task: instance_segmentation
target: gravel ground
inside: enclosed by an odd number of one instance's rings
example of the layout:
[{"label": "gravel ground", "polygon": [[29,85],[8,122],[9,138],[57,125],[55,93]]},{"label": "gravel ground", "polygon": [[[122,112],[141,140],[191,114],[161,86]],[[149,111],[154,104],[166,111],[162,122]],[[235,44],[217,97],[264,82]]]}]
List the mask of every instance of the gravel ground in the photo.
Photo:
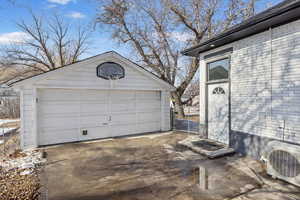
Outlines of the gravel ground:
[{"label": "gravel ground", "polygon": [[10,135],[9,140],[7,140],[4,147],[6,148],[5,152],[1,154],[0,165],[0,200],[35,200],[39,198],[41,186],[40,181],[40,176],[43,169],[42,163],[46,161],[42,157],[42,152],[35,150],[21,151],[18,142],[19,134],[17,133],[12,134],[14,135]]},{"label": "gravel ground", "polygon": [[37,200],[39,196],[39,191],[40,187],[39,180],[39,173],[37,169],[30,169],[33,171],[29,174],[23,175],[21,174],[25,172],[29,169],[14,169],[6,171],[7,170],[0,169],[0,199],[3,200]]}]

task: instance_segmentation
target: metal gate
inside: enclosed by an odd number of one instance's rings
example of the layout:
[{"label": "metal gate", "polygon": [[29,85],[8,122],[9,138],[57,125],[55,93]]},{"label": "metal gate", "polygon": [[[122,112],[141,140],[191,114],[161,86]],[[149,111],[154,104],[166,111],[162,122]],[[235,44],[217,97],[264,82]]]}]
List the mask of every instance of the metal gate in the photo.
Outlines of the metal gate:
[{"label": "metal gate", "polygon": [[171,126],[173,129],[174,130],[188,132],[192,133],[196,133],[198,134],[200,129],[199,118],[199,113],[198,111],[194,112],[189,112],[190,107],[185,107],[185,117],[182,117],[178,116],[178,114],[172,107],[171,112]]}]

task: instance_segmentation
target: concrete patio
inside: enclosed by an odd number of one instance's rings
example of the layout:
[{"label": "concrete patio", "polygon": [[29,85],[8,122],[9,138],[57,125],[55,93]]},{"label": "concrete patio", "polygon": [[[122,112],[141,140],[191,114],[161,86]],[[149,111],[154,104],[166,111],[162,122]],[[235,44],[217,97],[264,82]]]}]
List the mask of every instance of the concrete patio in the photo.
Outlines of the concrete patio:
[{"label": "concrete patio", "polygon": [[[47,189],[47,195],[50,200],[65,200],[69,199],[82,200],[163,200],[171,199],[186,200],[219,200],[224,199],[247,200],[268,199],[273,200],[300,199],[300,189],[280,181],[276,181],[265,175],[263,168],[259,163],[248,158],[241,158],[236,155],[211,160],[177,144],[191,135],[180,132],[169,132],[135,137],[101,140],[97,141],[66,144],[44,148],[47,153],[47,163],[42,181]],[[199,175],[198,166],[206,170],[205,176]],[[199,178],[201,183],[205,182],[206,187],[199,186]]]}]

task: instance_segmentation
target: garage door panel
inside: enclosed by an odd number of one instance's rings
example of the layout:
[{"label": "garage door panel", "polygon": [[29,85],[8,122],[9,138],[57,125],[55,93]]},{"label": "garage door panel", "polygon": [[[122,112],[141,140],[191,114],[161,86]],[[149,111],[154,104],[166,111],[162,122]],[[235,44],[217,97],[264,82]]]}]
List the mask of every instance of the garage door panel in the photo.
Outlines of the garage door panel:
[{"label": "garage door panel", "polygon": [[67,104],[43,104],[43,106],[40,106],[39,110],[39,114],[41,115],[52,114],[58,114],[56,115],[63,114],[68,113],[68,114],[72,113],[74,114],[78,114],[79,112],[79,104],[75,104],[69,103],[70,104],[65,103]]},{"label": "garage door panel", "polygon": [[108,100],[108,91],[100,90],[85,90],[84,93],[81,94],[81,99],[83,99],[89,101],[103,101]]},{"label": "garage door panel", "polygon": [[[118,97],[120,98],[112,99],[110,101],[112,105],[119,104],[125,104],[133,102],[135,102],[135,98],[129,98],[131,99],[126,98],[122,98]],[[115,97],[110,97],[113,98]]]},{"label": "garage door panel", "polygon": [[160,116],[155,112],[151,113],[139,113],[137,119],[138,119],[138,123],[145,123],[150,122],[148,123],[155,122],[159,122],[160,120]]},{"label": "garage door panel", "polygon": [[111,111],[113,113],[124,113],[124,112],[126,113],[135,112],[135,102],[129,102],[126,104],[127,103],[117,104],[112,104],[110,112]]},{"label": "garage door panel", "polygon": [[110,94],[110,100],[112,104],[122,102],[128,100],[126,101],[134,100],[135,98],[135,91],[122,91],[118,90],[120,91],[111,91]]},{"label": "garage door panel", "polygon": [[133,114],[126,114],[112,115],[111,120],[112,118],[111,126],[123,124],[133,124],[133,126],[136,122],[136,113],[131,113]]},{"label": "garage door panel", "polygon": [[137,100],[147,100],[151,99],[153,100],[157,99],[155,100],[160,100],[160,94],[159,92],[147,91],[139,91],[136,95]]},{"label": "garage door panel", "polygon": [[78,137],[77,135],[78,129],[70,129],[68,130],[48,131],[42,132],[41,130],[39,139],[40,141],[40,145],[44,145],[61,143],[78,141]]},{"label": "garage door panel", "polygon": [[[39,108],[38,116],[39,120],[38,125],[40,145],[60,143],[111,137],[127,135],[148,132],[160,131],[161,102],[160,99],[160,92],[156,91],[132,91],[82,90],[45,89],[38,93],[39,97]],[[82,130],[87,130],[87,135],[82,134]]]},{"label": "garage door panel", "polygon": [[147,97],[149,98],[145,97],[137,98],[138,102],[152,103],[153,102],[160,102],[160,97],[155,95],[156,94],[152,94],[155,96],[151,97]]},{"label": "garage door panel", "polygon": [[137,131],[141,133],[146,132],[154,132],[160,130],[160,122],[147,122],[145,123],[138,123],[137,127]]},{"label": "garage door panel", "polygon": [[140,113],[156,113],[161,111],[159,107],[159,109],[153,109],[150,108],[146,109],[137,109],[137,111],[135,112]]},{"label": "garage door panel", "polygon": [[102,126],[108,123],[109,117],[108,115],[96,115],[92,116],[91,115],[87,116],[82,116],[80,117],[80,121],[81,127],[91,127]]},{"label": "garage door panel", "polygon": [[98,104],[100,103],[89,104],[85,102],[84,103],[80,105],[80,110],[83,115],[86,114],[92,114],[97,113],[97,114],[101,113],[106,114],[110,111],[107,109],[109,109],[107,104]]},{"label": "garage door panel", "polygon": [[115,125],[111,126],[111,133],[112,137],[121,136],[135,134],[139,133],[138,132],[138,131],[135,124],[113,124]]},{"label": "garage door panel", "polygon": [[74,128],[78,128],[78,118],[76,117],[66,117],[62,118],[62,121],[60,118],[52,117],[44,117],[39,120],[39,126],[41,131],[45,130],[43,129],[47,129],[51,128],[55,130],[66,129]]},{"label": "garage door panel", "polygon": [[137,111],[142,111],[149,112],[147,111],[151,112],[155,111],[155,112],[159,110],[160,110],[160,105],[158,105],[154,103],[149,104],[143,103],[139,103],[136,107]]},{"label": "garage door panel", "polygon": [[[101,126],[97,127],[83,127],[81,128],[81,132],[79,138],[79,140],[88,140],[104,138],[111,137],[110,133],[110,129],[109,126]],[[87,135],[84,135],[82,134],[83,130],[87,130]]]},{"label": "garage door panel", "polygon": [[54,118],[56,120],[64,120],[66,118],[78,119],[78,117],[79,113],[73,114],[75,113],[57,113],[43,114],[43,115],[40,113],[39,112],[38,119],[39,117],[38,121],[39,120],[43,118],[47,119],[48,118]]},{"label": "garage door panel", "polygon": [[58,102],[59,101],[66,101],[70,102],[75,101],[79,101],[80,97],[80,91],[72,90],[67,90],[59,89],[61,90],[53,89],[48,89],[46,90],[41,90],[39,93],[39,98],[43,101],[47,102],[48,101],[54,101]]}]

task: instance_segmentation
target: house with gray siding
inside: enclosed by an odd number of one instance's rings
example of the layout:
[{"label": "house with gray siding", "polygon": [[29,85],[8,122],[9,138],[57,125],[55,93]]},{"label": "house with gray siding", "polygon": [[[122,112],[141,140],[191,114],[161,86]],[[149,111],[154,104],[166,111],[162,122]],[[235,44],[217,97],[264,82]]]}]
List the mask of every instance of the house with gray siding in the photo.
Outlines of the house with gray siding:
[{"label": "house with gray siding", "polygon": [[185,56],[195,56],[200,57],[200,112],[201,134],[211,139],[224,143],[233,148],[238,152],[260,159],[269,141],[275,140],[287,144],[300,145],[300,0],[287,0],[251,18],[212,38],[182,52]]}]

